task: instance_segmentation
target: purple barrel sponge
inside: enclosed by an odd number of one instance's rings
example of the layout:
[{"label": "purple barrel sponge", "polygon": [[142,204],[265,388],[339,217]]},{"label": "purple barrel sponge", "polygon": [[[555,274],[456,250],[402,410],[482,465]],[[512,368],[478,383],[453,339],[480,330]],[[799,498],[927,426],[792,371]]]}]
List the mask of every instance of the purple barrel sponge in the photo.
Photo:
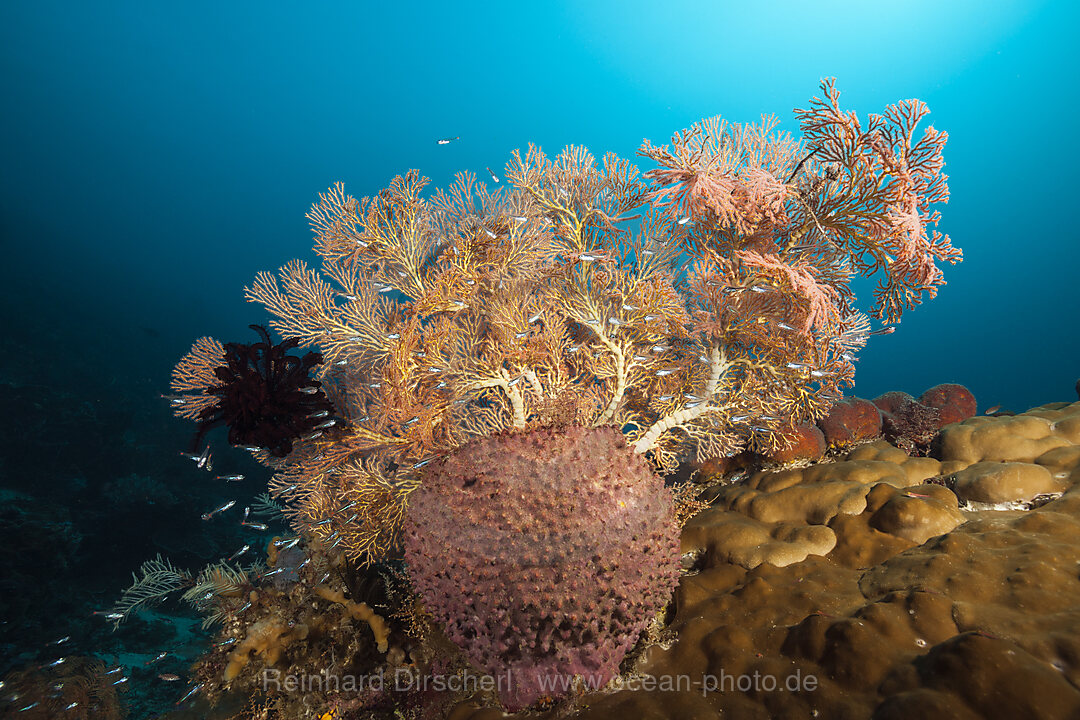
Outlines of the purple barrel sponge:
[{"label": "purple barrel sponge", "polygon": [[617,672],[619,663],[657,612],[664,607],[677,583],[680,546],[671,493],[642,457],[633,453],[616,428],[561,427],[479,438],[429,466],[422,487],[411,496],[405,530],[405,557],[415,587],[428,610],[476,666],[497,678],[502,703],[509,711],[526,707],[543,696],[557,696],[569,690],[569,680],[578,674],[600,687]]}]

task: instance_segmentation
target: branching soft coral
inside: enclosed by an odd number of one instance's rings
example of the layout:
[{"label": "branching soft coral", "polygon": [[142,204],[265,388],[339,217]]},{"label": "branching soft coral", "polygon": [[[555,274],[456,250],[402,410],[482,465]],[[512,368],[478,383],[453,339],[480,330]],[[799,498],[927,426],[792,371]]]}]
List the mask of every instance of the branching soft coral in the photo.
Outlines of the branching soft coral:
[{"label": "branching soft coral", "polygon": [[[748,448],[766,453],[783,445],[791,427],[821,417],[853,379],[855,354],[872,334],[868,318],[856,310],[850,276],[886,272],[875,311],[892,321],[941,281],[932,258],[956,261],[960,253],[924,228],[938,221],[930,206],[947,198],[940,154],[945,135],[929,129],[918,142],[912,134],[926,107],[913,101],[894,106],[862,128],[855,117],[839,110],[830,80],[821,99],[799,112],[806,143],[776,131],[774,120],[743,126],[708,119],[673,137],[673,149],[644,144],[640,152],[658,165],[644,174],[610,153],[600,161],[578,146],[551,158],[535,147],[514,155],[504,171],[508,187],[492,192],[464,172],[452,186],[425,197],[426,179],[411,170],[372,198],[355,199],[335,184],[309,212],[321,269],[294,260],[275,274],[259,273],[246,296],[270,310],[272,327],[302,347],[318,347],[324,359],[317,376],[343,426],[333,435],[301,440],[284,459],[259,456],[277,470],[271,490],[287,501],[293,525],[365,563],[396,548],[407,502],[427,465],[477,437],[543,427],[612,425],[623,430],[632,451],[647,455],[660,469],[670,469],[689,451],[703,459]],[[217,348],[205,340],[191,354],[212,354]],[[205,399],[177,409],[192,414]]]},{"label": "branching soft coral", "polygon": [[[465,172],[447,189],[425,196],[426,179],[410,170],[372,198],[355,199],[338,183],[309,212],[321,269],[293,260],[276,274],[259,272],[246,297],[265,306],[289,346],[318,347],[324,360],[310,386],[325,391],[329,406],[304,417],[331,414],[341,421],[332,434],[307,433],[290,446],[263,443],[256,456],[276,470],[270,486],[295,529],[331,562],[371,563],[402,551],[402,527],[409,528],[404,554],[424,605],[493,674],[501,664],[573,674],[587,668],[610,674],[668,596],[678,567],[678,521],[694,503],[666,487],[654,471],[669,472],[690,452],[703,459],[750,450],[773,453],[798,435],[793,428],[823,416],[853,379],[855,354],[876,331],[855,307],[852,275],[884,273],[874,312],[892,322],[942,282],[934,260],[957,261],[960,252],[925,228],[938,222],[931,206],[947,197],[940,154],[945,135],[931,129],[912,145],[914,129],[926,108],[914,101],[893,106],[862,129],[855,116],[840,112],[831,80],[809,111],[800,111],[806,145],[776,131],[773,119],[742,127],[708,119],[673,137],[673,150],[645,142],[640,152],[658,165],[646,173],[611,154],[599,161],[581,146],[550,157],[535,147],[514,153],[504,172],[507,184],[493,193]],[[203,338],[177,368],[174,388],[182,394],[205,388],[205,367],[227,348]],[[617,588],[605,600],[578,605],[562,597],[569,567],[583,586]],[[631,546],[652,567],[629,592],[617,559]],[[200,420],[214,408],[203,395],[182,395],[173,400],[180,414]],[[523,678],[505,700],[517,708],[538,698],[540,689]],[[473,521],[443,523],[455,506]],[[554,631],[582,653],[568,657]],[[518,606],[526,598],[552,599],[552,603]]]},{"label": "branching soft coral", "polygon": [[883,269],[885,276],[875,291],[875,315],[895,323],[904,311],[921,302],[922,293],[934,298],[938,286],[944,284],[943,274],[935,261],[955,263],[962,259],[961,250],[952,246],[948,236],[934,229],[941,216],[934,206],[948,201],[949,194],[942,153],[948,135],[930,126],[916,140],[916,126],[930,111],[920,100],[906,100],[888,107],[883,115],[870,114],[864,128],[854,113],[841,111],[833,79],[823,82],[823,98],[815,98],[807,110],[796,110],[806,143],[815,148],[815,161],[828,164],[834,182],[808,199],[806,204],[822,234],[850,254],[854,267],[862,274],[871,274]]}]

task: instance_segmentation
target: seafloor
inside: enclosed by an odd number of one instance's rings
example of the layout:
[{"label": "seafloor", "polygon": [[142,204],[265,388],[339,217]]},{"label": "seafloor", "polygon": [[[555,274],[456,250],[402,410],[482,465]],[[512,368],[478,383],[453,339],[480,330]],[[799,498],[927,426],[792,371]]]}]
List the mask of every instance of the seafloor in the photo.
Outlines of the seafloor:
[{"label": "seafloor", "polygon": [[[825,460],[739,474],[700,472],[706,507],[686,524],[682,533],[684,570],[669,610],[622,665],[622,674],[598,691],[580,690],[542,710],[523,711],[520,717],[635,718],[1080,718],[1080,402],[1043,405],[1018,415],[977,416],[947,426],[935,437],[929,456],[913,456],[879,438],[830,455]],[[146,614],[95,653],[131,676],[118,699],[137,718],[271,718],[242,709],[246,698],[230,698],[214,709],[196,696],[194,705],[175,707],[183,689],[187,666],[209,643],[190,618],[182,627],[174,615]],[[475,720],[507,717],[491,698],[429,693],[403,715],[383,707],[370,717],[444,717]],[[43,660],[66,651],[49,645],[30,664],[41,674]],[[0,708],[0,716],[23,717],[9,701]],[[314,711],[311,717],[343,719],[365,714],[333,716]],[[155,655],[166,647],[172,653],[155,665]],[[103,642],[100,631],[81,643]]]}]

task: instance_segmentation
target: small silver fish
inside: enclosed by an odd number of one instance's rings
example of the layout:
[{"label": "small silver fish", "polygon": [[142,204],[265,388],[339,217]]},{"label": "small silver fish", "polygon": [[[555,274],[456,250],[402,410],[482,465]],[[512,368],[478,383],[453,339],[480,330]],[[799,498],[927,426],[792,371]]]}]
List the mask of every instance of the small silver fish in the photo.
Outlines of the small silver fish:
[{"label": "small silver fish", "polygon": [[495,183],[499,183],[501,181],[500,180],[491,169],[490,167],[485,167],[491,178]]},{"label": "small silver fish", "polygon": [[236,500],[230,500],[219,507],[209,512],[202,515],[202,520],[209,520],[215,515],[228,510],[236,504]]},{"label": "small silver fish", "polygon": [[241,556],[250,550],[250,545],[244,545],[241,549],[228,558],[229,561],[235,560],[237,558]]},{"label": "small silver fish", "polygon": [[220,475],[215,477],[215,479],[223,480],[227,482],[232,482],[241,481],[246,477],[242,474],[232,474],[228,475]]},{"label": "small silver fish", "polygon": [[247,527],[257,530],[261,530],[264,531],[268,529],[268,526],[265,524],[257,522],[250,522],[241,524]]},{"label": "small silver fish", "polygon": [[452,137],[449,137],[436,140],[438,145],[447,145],[454,141],[459,140],[461,136],[456,136]]},{"label": "small silver fish", "polygon": [[200,683],[192,687],[187,694],[184,695],[175,705],[179,705],[187,701],[191,697],[202,689],[203,685],[204,684]]}]

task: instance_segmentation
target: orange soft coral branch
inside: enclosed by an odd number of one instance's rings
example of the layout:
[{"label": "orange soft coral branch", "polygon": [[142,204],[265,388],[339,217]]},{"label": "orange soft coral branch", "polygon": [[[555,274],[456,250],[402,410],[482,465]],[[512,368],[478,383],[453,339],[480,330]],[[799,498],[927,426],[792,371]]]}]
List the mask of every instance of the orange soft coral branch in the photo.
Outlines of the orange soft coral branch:
[{"label": "orange soft coral branch", "polygon": [[818,281],[816,269],[812,266],[796,262],[786,262],[776,255],[762,255],[756,251],[738,251],[737,256],[745,263],[779,280],[786,280],[789,287],[781,289],[784,293],[798,298],[801,302],[803,314],[800,331],[808,334],[812,328],[825,333],[833,333],[840,323],[840,312],[838,306],[839,294],[835,288]]},{"label": "orange soft coral branch", "polygon": [[885,273],[875,292],[874,314],[896,323],[904,311],[920,303],[923,295],[933,297],[944,282],[937,260],[954,264],[962,260],[962,252],[951,244],[948,236],[931,229],[940,218],[933,206],[947,201],[949,195],[942,151],[948,135],[929,127],[916,142],[916,126],[929,112],[924,102],[911,99],[889,106],[884,115],[870,115],[864,129],[854,113],[841,111],[834,79],[827,79],[822,83],[823,98],[813,98],[808,109],[796,110],[806,142],[814,148],[816,161],[833,164],[840,177],[832,197],[824,201],[816,219],[819,226],[835,233],[830,239],[844,246],[859,262],[864,254],[873,257],[875,262],[859,267],[868,275],[881,270]]},{"label": "orange soft coral branch", "polygon": [[198,420],[203,411],[217,402],[218,398],[204,394],[206,390],[220,384],[214,370],[225,363],[225,348],[218,340],[208,337],[200,337],[193,345],[190,351],[181,358],[172,371],[171,390],[182,395],[169,399],[178,417],[191,420]]}]

